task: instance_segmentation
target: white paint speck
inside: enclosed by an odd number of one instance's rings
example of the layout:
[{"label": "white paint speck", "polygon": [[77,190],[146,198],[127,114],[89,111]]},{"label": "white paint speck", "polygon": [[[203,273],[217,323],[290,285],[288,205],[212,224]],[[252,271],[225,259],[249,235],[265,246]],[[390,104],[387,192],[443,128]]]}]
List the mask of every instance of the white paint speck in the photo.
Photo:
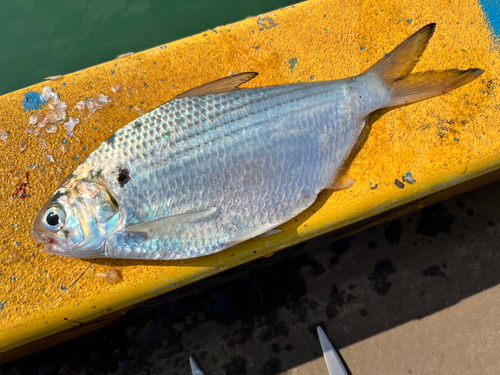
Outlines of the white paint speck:
[{"label": "white paint speck", "polygon": [[80,120],[78,118],[70,117],[69,121],[64,124],[64,125],[66,128],[67,136],[70,137],[74,134],[74,130],[75,126],[79,124]]},{"label": "white paint speck", "polygon": [[118,83],[119,84],[115,84],[112,88],[112,91],[115,92],[117,92],[121,90],[122,86],[122,85]]},{"label": "white paint speck", "polygon": [[[47,111],[34,113],[30,117],[29,125],[37,125],[40,129],[46,127],[46,133],[54,133],[57,129],[56,123],[62,122],[66,119],[67,113],[67,105],[64,101],[60,100],[58,94],[54,92],[49,86],[45,86],[42,90],[41,96],[47,103]],[[37,134],[41,134],[39,131]]]},{"label": "white paint speck", "polygon": [[0,140],[3,140],[6,144],[7,138],[8,140],[9,135],[5,130],[1,129],[0,130]]},{"label": "white paint speck", "polygon": [[46,128],[46,132],[49,133],[55,133],[57,130],[58,129],[57,126],[52,124],[52,125],[47,126]]},{"label": "white paint speck", "polygon": [[129,53],[125,53],[117,56],[116,59],[119,59],[127,57],[132,55],[133,54],[135,53],[133,52],[127,52]]},{"label": "white paint speck", "polygon": [[108,96],[101,94],[100,94],[93,98],[90,98],[80,101],[76,104],[76,108],[80,110],[80,111],[89,110],[90,112],[86,119],[89,117],[98,110],[102,109],[110,103],[111,103],[111,98]]}]

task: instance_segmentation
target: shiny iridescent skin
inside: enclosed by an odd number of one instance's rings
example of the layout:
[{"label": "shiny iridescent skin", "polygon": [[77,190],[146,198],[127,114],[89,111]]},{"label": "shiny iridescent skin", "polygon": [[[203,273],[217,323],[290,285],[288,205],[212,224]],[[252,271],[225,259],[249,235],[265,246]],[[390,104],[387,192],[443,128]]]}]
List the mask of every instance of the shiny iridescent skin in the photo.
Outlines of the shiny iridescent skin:
[{"label": "shiny iridescent skin", "polygon": [[255,77],[256,73],[242,73],[217,80],[188,91],[119,130],[96,150],[70,175],[34,218],[32,235],[37,242],[45,244],[44,251],[58,255],[86,258],[107,257],[141,259],[172,259],[191,258],[215,253],[251,238],[264,234],[297,215],[312,204],[321,190],[332,187],[340,168],[355,148],[359,148],[369,129],[363,129],[369,115],[379,109],[406,105],[446,93],[474,80],[483,73],[483,69],[433,71],[411,74],[435,30],[436,24],[431,23],[423,27],[359,76],[341,80],[267,87],[235,91],[237,87]]},{"label": "shiny iridescent skin", "polygon": [[[234,244],[263,233],[294,217],[312,204],[318,195],[333,179],[358,138],[367,115],[390,101],[389,90],[374,76],[364,75],[336,81],[266,87],[195,97],[175,99],[146,114],[118,131],[89,156],[67,180],[77,177],[85,179],[96,171],[100,171],[120,206],[122,223],[105,241],[103,257],[165,259],[190,258],[217,252]],[[124,230],[127,226],[196,211],[206,212],[198,221],[174,224],[158,237]],[[124,166],[132,178],[121,187],[118,178],[118,171]]]}]

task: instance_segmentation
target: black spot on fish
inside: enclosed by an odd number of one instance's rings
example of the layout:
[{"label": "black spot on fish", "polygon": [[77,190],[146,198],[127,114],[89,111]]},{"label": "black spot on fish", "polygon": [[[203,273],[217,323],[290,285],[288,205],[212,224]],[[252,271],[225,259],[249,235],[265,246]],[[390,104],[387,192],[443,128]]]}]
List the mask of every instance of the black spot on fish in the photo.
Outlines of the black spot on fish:
[{"label": "black spot on fish", "polygon": [[121,166],[120,166],[118,170],[119,174],[118,175],[118,182],[121,188],[122,188],[131,180],[130,173],[125,167]]},{"label": "black spot on fish", "polygon": [[436,237],[440,233],[451,233],[451,226],[454,222],[454,216],[448,213],[446,208],[444,207],[443,203],[438,203],[428,207],[423,208],[420,212],[420,216],[417,222],[417,229],[416,233],[419,233],[425,236],[432,237]]},{"label": "black spot on fish", "polygon": [[495,222],[492,220],[488,220],[487,224],[490,226],[495,226]]},{"label": "black spot on fish", "polygon": [[457,199],[457,206],[461,208],[464,208],[466,204],[465,202],[459,199],[458,201]]},{"label": "black spot on fish", "polygon": [[382,296],[386,296],[392,284],[387,279],[388,276],[395,273],[396,270],[391,259],[383,259],[376,263],[374,268],[374,272],[367,276],[373,285],[373,290],[378,294]]},{"label": "black spot on fish", "polygon": [[359,312],[362,317],[366,317],[368,314],[367,310],[365,309],[361,309],[360,312]]},{"label": "black spot on fish", "polygon": [[405,186],[402,182],[397,179],[395,179],[395,184],[398,188],[403,189]]},{"label": "black spot on fish", "polygon": [[372,188],[371,186],[371,190],[374,190],[378,188],[378,184],[375,184]]},{"label": "black spot on fish", "polygon": [[113,143],[115,139],[116,135],[116,133],[112,134],[105,142],[107,145],[108,143],[108,145]]},{"label": "black spot on fish", "polygon": [[403,229],[402,221],[399,218],[388,223],[385,230],[384,234],[386,239],[389,244],[395,244],[399,243]]},{"label": "black spot on fish", "polygon": [[467,209],[469,210],[466,210],[467,215],[472,217],[473,215],[474,217],[474,211],[471,209]]},{"label": "black spot on fish", "polygon": [[[59,190],[58,189],[54,195],[53,194],[52,200],[55,201],[56,201],[64,195],[66,194],[64,193]],[[68,179],[70,178],[69,176]]]},{"label": "black spot on fish", "polygon": [[378,246],[377,242],[372,240],[373,241],[369,241],[368,244],[368,248],[371,249],[376,249]]},{"label": "black spot on fish", "polygon": [[288,343],[285,345],[285,349],[287,352],[291,352],[293,349],[294,348],[292,344]]}]

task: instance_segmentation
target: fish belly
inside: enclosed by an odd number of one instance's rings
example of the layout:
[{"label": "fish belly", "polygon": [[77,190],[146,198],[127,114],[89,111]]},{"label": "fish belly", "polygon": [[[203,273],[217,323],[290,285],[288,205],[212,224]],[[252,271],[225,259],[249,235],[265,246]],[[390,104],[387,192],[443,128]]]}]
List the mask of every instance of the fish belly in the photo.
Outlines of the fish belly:
[{"label": "fish belly", "polygon": [[[339,81],[279,86],[243,90],[234,92],[175,99],[157,108],[121,129],[89,157],[92,168],[104,170],[104,175],[126,216],[126,227],[187,213],[208,210],[214,214],[203,219],[171,225],[162,233],[153,237],[124,230],[116,232],[106,240],[107,257],[150,259],[175,259],[190,258],[214,253],[267,231],[294,217],[312,204],[320,191],[330,183],[358,137],[367,114],[379,105],[380,98],[372,98],[361,82],[351,79]],[[131,179],[121,188],[117,178],[117,168],[126,168]]]}]

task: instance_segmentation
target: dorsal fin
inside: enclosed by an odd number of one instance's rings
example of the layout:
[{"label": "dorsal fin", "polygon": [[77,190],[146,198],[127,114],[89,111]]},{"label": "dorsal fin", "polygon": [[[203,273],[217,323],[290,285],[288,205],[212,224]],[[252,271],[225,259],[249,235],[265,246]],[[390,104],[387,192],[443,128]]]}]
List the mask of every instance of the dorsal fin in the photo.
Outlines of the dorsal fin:
[{"label": "dorsal fin", "polygon": [[195,88],[189,90],[177,96],[176,98],[182,98],[195,96],[199,96],[218,93],[235,91],[240,89],[239,86],[247,82],[256,77],[259,74],[255,72],[247,72],[233,75],[213,81]]}]

